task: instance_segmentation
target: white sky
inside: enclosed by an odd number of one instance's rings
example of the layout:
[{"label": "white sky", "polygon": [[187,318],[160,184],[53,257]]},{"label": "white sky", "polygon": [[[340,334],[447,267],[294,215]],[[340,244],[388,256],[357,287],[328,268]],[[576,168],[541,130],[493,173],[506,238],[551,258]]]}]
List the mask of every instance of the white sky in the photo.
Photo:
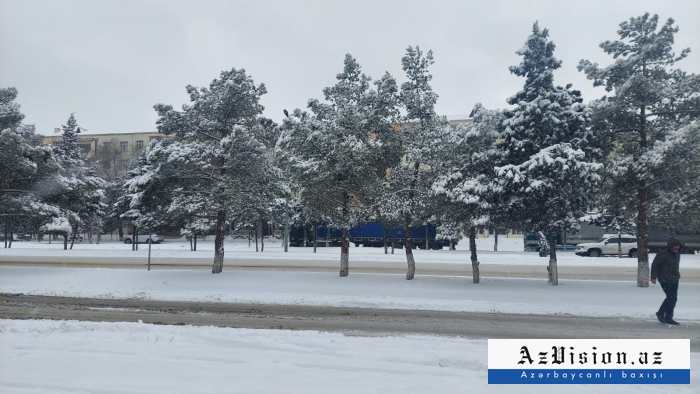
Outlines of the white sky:
[{"label": "white sky", "polygon": [[555,84],[571,83],[583,92],[585,102],[600,97],[605,91],[592,85],[575,67],[582,58],[608,65],[612,60],[598,46],[601,41],[617,39],[618,23],[647,12],[660,14],[661,23],[672,16],[681,30],[676,36],[676,53],[689,46],[694,51],[678,66],[689,72],[700,73],[700,0],[630,1],[592,0],[582,1],[529,0],[497,1],[232,1],[0,0],[0,87],[16,86],[26,123],[35,123],[40,134],[52,134],[74,111],[79,124],[93,133],[154,131],[156,116],[152,106],[157,103],[171,104],[178,108],[188,101],[185,85],[205,86],[223,70],[242,67],[259,83],[265,83],[269,93],[262,98],[266,116],[280,123],[283,109],[305,108],[308,98],[323,98],[322,89],[335,83],[335,75],[341,71],[346,52],[356,57],[366,74],[376,80],[387,70],[401,83],[405,80],[400,61],[408,44],[434,50],[433,89],[440,95],[436,111],[451,118],[467,116],[477,101],[490,108],[505,108],[505,99],[521,89],[524,79],[511,75],[507,68],[521,61],[514,51],[522,47],[535,20],[548,30],[557,47],[555,55],[564,65],[555,75]]}]

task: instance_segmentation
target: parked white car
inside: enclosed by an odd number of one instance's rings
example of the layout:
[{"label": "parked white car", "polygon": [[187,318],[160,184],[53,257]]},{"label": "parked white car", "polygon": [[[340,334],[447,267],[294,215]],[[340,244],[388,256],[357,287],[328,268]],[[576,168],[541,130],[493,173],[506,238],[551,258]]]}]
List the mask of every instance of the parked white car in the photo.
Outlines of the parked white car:
[{"label": "parked white car", "polygon": [[[154,243],[158,244],[164,241],[164,237],[161,235],[153,234],[149,235],[139,234],[137,236],[137,243]],[[124,244],[131,244],[135,241],[133,235],[126,235],[124,238]]]},{"label": "parked white car", "polygon": [[582,243],[577,245],[575,254],[582,256],[599,257],[603,255],[618,255],[618,238],[621,238],[621,244],[622,254],[631,257],[637,257],[637,236],[624,234],[620,236],[616,234],[604,234],[601,239],[593,243]]}]

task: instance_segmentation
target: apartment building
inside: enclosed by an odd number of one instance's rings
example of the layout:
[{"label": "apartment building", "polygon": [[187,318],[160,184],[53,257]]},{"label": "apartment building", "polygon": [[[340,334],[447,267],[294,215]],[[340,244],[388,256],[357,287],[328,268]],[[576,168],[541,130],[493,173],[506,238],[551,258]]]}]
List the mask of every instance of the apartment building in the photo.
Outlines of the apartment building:
[{"label": "apartment building", "polygon": [[[165,136],[157,132],[142,132],[140,133],[126,133],[94,134],[84,133],[78,135],[78,143],[86,160],[93,160],[99,154],[102,149],[110,150],[116,148],[123,152],[138,151],[142,150],[154,139],[160,139]],[[44,136],[43,141],[44,145],[56,145],[60,144],[63,138],[62,133],[54,136]]]}]

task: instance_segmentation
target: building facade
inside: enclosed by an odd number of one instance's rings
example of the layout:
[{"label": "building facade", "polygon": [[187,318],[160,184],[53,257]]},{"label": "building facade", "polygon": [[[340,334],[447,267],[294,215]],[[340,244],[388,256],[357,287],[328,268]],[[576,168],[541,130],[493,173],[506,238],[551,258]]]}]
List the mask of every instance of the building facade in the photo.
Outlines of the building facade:
[{"label": "building facade", "polygon": [[[121,179],[126,174],[135,158],[150,144],[151,140],[166,138],[163,134],[156,132],[143,132],[141,133],[88,134],[84,133],[78,134],[78,144],[81,149],[82,157],[86,160],[86,164],[91,166],[97,163],[100,176],[107,180]],[[42,139],[45,145],[57,146],[61,144],[64,136],[60,135],[46,136]]]},{"label": "building facade", "polygon": [[[142,150],[154,139],[161,139],[165,136],[157,132],[143,132],[139,133],[126,133],[94,134],[82,133],[78,135],[78,143],[82,151],[83,157],[87,160],[94,161],[95,157],[99,156],[101,150],[106,149],[118,149],[123,152],[138,151]],[[50,145],[55,146],[60,144],[63,139],[62,133],[54,136],[44,136],[43,141],[44,145]]]}]

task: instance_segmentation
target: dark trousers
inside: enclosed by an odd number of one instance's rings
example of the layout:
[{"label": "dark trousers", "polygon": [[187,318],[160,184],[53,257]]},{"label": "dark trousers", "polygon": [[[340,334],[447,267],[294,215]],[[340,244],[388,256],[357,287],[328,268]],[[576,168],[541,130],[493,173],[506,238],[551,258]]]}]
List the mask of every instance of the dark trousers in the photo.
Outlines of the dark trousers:
[{"label": "dark trousers", "polygon": [[676,306],[679,283],[678,282],[674,283],[660,283],[663,290],[666,295],[666,298],[661,305],[659,312],[667,320],[673,319],[675,306]]}]

